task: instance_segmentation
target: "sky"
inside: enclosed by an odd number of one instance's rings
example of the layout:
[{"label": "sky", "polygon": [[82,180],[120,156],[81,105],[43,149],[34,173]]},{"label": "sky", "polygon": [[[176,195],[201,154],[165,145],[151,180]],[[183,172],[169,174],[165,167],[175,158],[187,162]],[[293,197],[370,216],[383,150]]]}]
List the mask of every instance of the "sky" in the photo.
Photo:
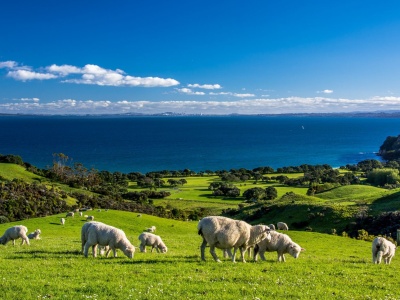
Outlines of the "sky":
[{"label": "sky", "polygon": [[155,114],[167,112],[190,114],[267,114],[400,111],[400,1],[386,1],[354,0],[350,1],[290,0],[211,1],[207,0],[146,1],[60,0],[15,0],[2,2],[0,24],[0,114]]}]

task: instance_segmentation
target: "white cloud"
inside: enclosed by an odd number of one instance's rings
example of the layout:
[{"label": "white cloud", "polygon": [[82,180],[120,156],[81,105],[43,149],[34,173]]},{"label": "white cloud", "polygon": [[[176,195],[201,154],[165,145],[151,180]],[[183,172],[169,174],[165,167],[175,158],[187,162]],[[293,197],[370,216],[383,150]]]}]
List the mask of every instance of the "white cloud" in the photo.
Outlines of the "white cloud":
[{"label": "white cloud", "polygon": [[179,113],[197,114],[201,113],[206,114],[229,114],[233,113],[244,114],[266,114],[299,113],[337,112],[372,111],[381,110],[394,111],[398,111],[400,106],[400,97],[383,97],[377,96],[367,99],[352,99],[317,97],[294,97],[267,99],[242,99],[234,101],[162,101],[158,102],[148,101],[133,101],[123,100],[115,102],[107,100],[96,101],[92,100],[83,100],[67,99],[54,101],[47,103],[36,101],[26,101],[7,103],[0,103],[0,113],[65,114],[105,114],[128,113],[142,113],[147,114],[162,113],[168,111]]},{"label": "white cloud", "polygon": [[82,71],[80,68],[70,65],[63,65],[59,66],[54,64],[46,68],[49,72],[55,73],[59,73],[60,75],[65,76],[71,74],[82,73]]},{"label": "white cloud", "polygon": [[5,68],[12,69],[16,67],[17,67],[17,63],[14,61],[2,61],[4,62],[0,62],[0,68]]},{"label": "white cloud", "polygon": [[40,100],[40,99],[35,97],[33,98],[23,98],[15,99],[13,100],[22,101],[28,101],[39,102]]},{"label": "white cloud", "polygon": [[177,91],[184,94],[191,95],[205,95],[205,93],[203,92],[193,91],[192,89],[186,88],[176,88]]},{"label": "white cloud", "polygon": [[216,92],[210,92],[209,95],[217,96],[218,95],[226,95],[240,98],[244,98],[255,97],[255,94],[246,93],[242,94],[240,93],[224,92],[220,92],[214,93]]},{"label": "white cloud", "polygon": [[204,85],[196,84],[188,84],[187,86],[190,88],[195,88],[208,89],[212,90],[217,89],[221,89],[222,87],[221,85],[217,84],[202,84]]},{"label": "white cloud", "polygon": [[106,86],[120,86],[143,87],[169,87],[179,85],[179,81],[171,78],[149,77],[138,77],[127,75],[120,69],[112,70],[103,68],[97,65],[92,64],[88,64],[81,68],[71,65],[59,65],[53,64],[44,68],[39,68],[47,72],[37,72],[28,67],[18,67],[18,63],[11,61],[6,61],[4,62],[0,62],[0,68],[5,68],[9,69],[7,76],[20,81],[34,80],[35,79],[40,80],[53,79],[61,77],[66,78],[61,82],[80,84],[84,84]]},{"label": "white cloud", "polygon": [[330,94],[334,93],[333,92],[333,90],[327,89],[321,91],[317,91],[317,93]]},{"label": "white cloud", "polygon": [[36,79],[37,80],[44,80],[57,78],[59,76],[53,75],[55,74],[44,73],[40,73],[28,70],[17,70],[13,71],[9,71],[6,76],[13,78],[13,79],[23,81],[32,80]]}]

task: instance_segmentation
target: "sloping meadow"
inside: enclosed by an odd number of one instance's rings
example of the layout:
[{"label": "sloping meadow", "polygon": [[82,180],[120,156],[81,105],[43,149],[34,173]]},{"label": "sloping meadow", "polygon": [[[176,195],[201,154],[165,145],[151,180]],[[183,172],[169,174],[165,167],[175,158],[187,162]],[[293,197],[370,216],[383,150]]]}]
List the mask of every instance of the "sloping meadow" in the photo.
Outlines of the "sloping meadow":
[{"label": "sloping meadow", "polygon": [[[84,213],[95,216],[95,220],[123,229],[129,239],[137,248],[133,259],[126,258],[120,250],[117,258],[91,257],[85,258],[81,252],[80,230],[85,221],[84,217],[67,218],[64,227],[60,223],[60,218],[66,215],[59,215],[0,225],[0,232],[3,233],[8,227],[19,224],[26,225],[31,233],[38,228],[42,230],[41,240],[31,240],[31,246],[20,245],[21,240],[17,240],[14,247],[11,242],[5,246],[0,245],[0,278],[2,299],[208,299],[271,299],[275,298],[298,299],[321,299],[325,298],[348,299],[398,299],[399,289],[397,275],[400,264],[400,257],[394,257],[391,265],[372,265],[371,243],[337,236],[308,232],[290,231],[286,232],[306,250],[297,260],[286,255],[286,263],[277,263],[277,253],[267,253],[267,261],[233,263],[222,256],[222,251],[216,250],[223,263],[215,263],[206,249],[206,263],[200,260],[200,246],[202,239],[197,233],[197,222],[183,222],[126,212],[101,210]],[[140,253],[138,237],[142,231],[151,226],[157,226],[156,234],[160,235],[168,248],[168,254],[151,253]]]}]

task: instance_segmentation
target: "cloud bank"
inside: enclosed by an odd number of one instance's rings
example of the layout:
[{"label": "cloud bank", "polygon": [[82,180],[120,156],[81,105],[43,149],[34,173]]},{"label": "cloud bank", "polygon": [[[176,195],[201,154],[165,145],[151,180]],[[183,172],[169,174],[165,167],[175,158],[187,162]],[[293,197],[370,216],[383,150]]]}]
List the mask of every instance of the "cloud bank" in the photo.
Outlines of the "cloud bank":
[{"label": "cloud bank", "polygon": [[310,113],[331,112],[359,112],[375,110],[378,108],[383,111],[398,111],[400,106],[400,97],[377,97],[379,96],[368,99],[351,99],[316,97],[308,98],[294,97],[267,99],[243,99],[235,101],[161,101],[157,102],[147,101],[133,101],[123,100],[115,102],[107,100],[96,101],[92,100],[84,100],[66,99],[54,101],[47,103],[41,103],[38,98],[31,98],[31,101],[20,99],[20,102],[16,102],[0,104],[0,113],[43,114],[112,114],[135,113],[152,114],[168,112],[191,114],[211,114],[215,115],[232,114],[269,114],[292,113]]}]

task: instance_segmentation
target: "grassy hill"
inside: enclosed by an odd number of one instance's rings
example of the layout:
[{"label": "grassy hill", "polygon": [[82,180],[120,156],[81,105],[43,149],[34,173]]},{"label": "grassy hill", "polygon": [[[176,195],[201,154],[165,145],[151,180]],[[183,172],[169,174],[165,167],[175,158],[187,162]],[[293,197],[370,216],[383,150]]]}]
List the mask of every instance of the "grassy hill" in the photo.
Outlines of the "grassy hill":
[{"label": "grassy hill", "polygon": [[30,246],[20,245],[20,239],[14,247],[11,243],[0,247],[0,259],[2,266],[0,273],[2,299],[202,299],[218,298],[229,299],[325,299],[329,298],[348,299],[396,299],[398,295],[397,270],[400,266],[400,259],[394,258],[391,265],[373,265],[371,258],[371,243],[348,238],[311,232],[289,231],[290,236],[306,250],[297,260],[287,256],[287,263],[278,263],[276,253],[267,253],[267,261],[252,262],[235,264],[222,257],[221,251],[217,251],[223,263],[212,262],[211,256],[206,249],[206,262],[200,261],[200,250],[201,238],[197,234],[197,222],[185,222],[159,218],[143,214],[140,218],[136,212],[104,211],[91,211],[97,220],[123,229],[132,243],[138,247],[137,238],[144,228],[154,225],[168,247],[168,254],[148,253],[135,253],[134,259],[129,259],[120,252],[118,258],[92,257],[84,258],[80,251],[80,228],[85,222],[83,218],[68,218],[65,226],[61,226],[59,220],[64,214],[0,225],[0,232],[13,225],[20,224],[26,225],[31,233],[38,227],[42,230],[42,240],[32,240]]}]

